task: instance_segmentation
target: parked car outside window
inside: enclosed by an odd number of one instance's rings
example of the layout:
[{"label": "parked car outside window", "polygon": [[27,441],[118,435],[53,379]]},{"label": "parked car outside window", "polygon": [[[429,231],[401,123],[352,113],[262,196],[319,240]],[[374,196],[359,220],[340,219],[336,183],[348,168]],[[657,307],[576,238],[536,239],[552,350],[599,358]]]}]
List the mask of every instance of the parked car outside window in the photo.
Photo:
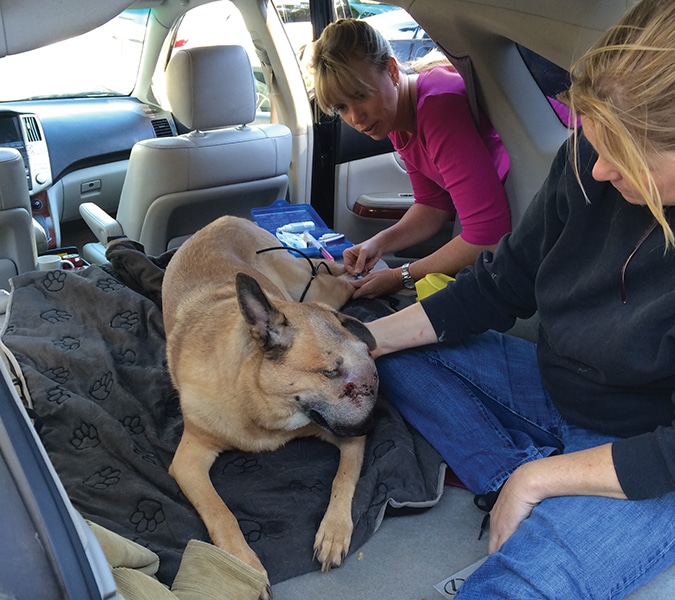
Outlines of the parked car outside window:
[{"label": "parked car outside window", "polygon": [[[343,0],[336,0],[334,6],[336,18],[356,18],[365,20],[382,34],[388,40],[399,63],[405,65],[425,56],[438,47],[420,25],[403,8],[380,2],[354,2]],[[309,56],[307,49],[312,40],[312,31],[308,3],[292,4],[280,1],[274,2],[285,25],[286,31],[298,57],[308,89],[312,89],[312,79],[307,67]]]}]

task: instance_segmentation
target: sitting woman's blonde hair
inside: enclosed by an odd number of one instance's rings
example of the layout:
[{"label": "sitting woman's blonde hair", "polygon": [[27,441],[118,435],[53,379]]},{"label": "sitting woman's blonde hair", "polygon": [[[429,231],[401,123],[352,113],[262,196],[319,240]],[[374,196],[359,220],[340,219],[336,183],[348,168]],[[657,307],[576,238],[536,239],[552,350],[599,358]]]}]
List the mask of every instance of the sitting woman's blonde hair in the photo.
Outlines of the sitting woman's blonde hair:
[{"label": "sitting woman's blonde hair", "polygon": [[341,19],[328,25],[313,45],[312,56],[309,64],[314,76],[314,91],[316,100],[321,110],[328,114],[333,113],[333,108],[339,98],[360,99],[374,92],[371,86],[362,79],[352,67],[353,61],[367,61],[379,71],[386,71],[392,52],[389,42],[376,30],[364,20],[351,19]]},{"label": "sitting woman's blonde hair", "polygon": [[[596,135],[596,150],[616,168],[631,186],[638,191],[663,230],[667,247],[675,247],[675,236],[665,216],[661,196],[650,170],[650,157],[675,150],[675,2],[671,0],[643,0],[625,15],[618,24],[607,31],[598,41],[573,67],[571,73],[571,86],[564,99],[568,104],[574,115],[582,115],[593,123]],[[576,143],[577,131],[572,138]],[[575,168],[579,168],[575,157]]]}]

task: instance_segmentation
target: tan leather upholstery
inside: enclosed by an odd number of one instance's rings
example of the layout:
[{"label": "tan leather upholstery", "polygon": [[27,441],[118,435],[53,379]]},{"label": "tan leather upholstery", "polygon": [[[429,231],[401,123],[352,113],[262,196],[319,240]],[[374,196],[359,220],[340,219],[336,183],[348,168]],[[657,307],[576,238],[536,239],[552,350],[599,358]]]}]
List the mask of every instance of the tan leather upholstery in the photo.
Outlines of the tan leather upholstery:
[{"label": "tan leather upholstery", "polygon": [[[133,147],[117,213],[117,220],[126,236],[143,244],[148,255],[157,255],[183,242],[189,235],[224,213],[250,218],[250,208],[267,205],[286,196],[292,145],[291,131],[284,125],[249,125],[255,119],[256,97],[254,77],[248,56],[242,46],[212,46],[179,50],[172,59],[166,70],[167,93],[174,117],[192,132],[175,137],[144,140]],[[81,212],[104,246],[107,227],[101,227],[100,214],[87,216],[88,206],[82,205]],[[104,247],[98,243],[98,248],[86,245],[82,254],[91,262],[102,262]]]},{"label": "tan leather upholstery", "polygon": [[19,151],[12,148],[0,147],[0,288],[10,290],[9,279],[23,272],[35,269],[37,256],[34,227],[24,163]]}]

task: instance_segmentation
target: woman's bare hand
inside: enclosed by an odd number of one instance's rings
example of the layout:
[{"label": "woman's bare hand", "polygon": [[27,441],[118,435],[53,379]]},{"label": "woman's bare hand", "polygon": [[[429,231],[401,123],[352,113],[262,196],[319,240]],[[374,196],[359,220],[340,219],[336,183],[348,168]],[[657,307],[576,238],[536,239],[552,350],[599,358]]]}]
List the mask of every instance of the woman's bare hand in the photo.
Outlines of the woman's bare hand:
[{"label": "woman's bare hand", "polygon": [[396,269],[380,269],[371,272],[362,278],[352,282],[356,290],[353,295],[353,298],[365,297],[366,298],[375,298],[387,294],[395,293],[403,288],[401,272],[400,268]]}]

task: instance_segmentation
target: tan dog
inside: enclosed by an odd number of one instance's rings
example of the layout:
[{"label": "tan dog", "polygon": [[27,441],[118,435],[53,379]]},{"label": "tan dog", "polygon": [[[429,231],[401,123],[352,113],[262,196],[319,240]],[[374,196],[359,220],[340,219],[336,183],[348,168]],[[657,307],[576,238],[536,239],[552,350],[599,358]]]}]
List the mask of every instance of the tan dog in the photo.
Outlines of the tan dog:
[{"label": "tan dog", "polygon": [[[280,245],[275,237],[248,220],[224,216],[196,233],[179,249],[169,263],[162,288],[168,364],[172,379],[179,393],[185,429],[169,471],[204,521],[213,543],[266,574],[261,562],[245,541],[236,519],[211,485],[209,470],[219,453],[229,449],[258,452],[276,449],[295,437],[318,436],[340,447],[340,463],[333,483],[330,502],[315,539],[314,551],[324,571],[341,564],[347,552],[353,528],[351,510],[353,495],[362,465],[366,430],[378,390],[377,372],[368,351],[375,341],[360,321],[335,312],[352,295],[352,284],[319,267],[313,279],[310,263],[283,250],[255,252]],[[309,281],[305,302],[299,302]],[[340,268],[332,263],[329,267],[335,272]],[[261,597],[269,598],[269,586]]]}]

